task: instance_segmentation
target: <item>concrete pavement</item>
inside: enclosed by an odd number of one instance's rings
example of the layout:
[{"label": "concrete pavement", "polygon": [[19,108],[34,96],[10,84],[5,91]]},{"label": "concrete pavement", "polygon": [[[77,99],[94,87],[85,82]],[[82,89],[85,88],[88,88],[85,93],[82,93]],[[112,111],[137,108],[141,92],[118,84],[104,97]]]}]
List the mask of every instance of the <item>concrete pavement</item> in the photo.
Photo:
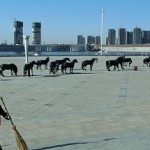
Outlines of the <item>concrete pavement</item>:
[{"label": "concrete pavement", "polygon": [[[75,65],[74,74],[62,74],[59,72],[54,75],[49,75],[49,71],[44,69],[40,70],[34,69],[34,76],[30,77],[22,77],[24,60],[24,57],[8,58],[0,57],[0,64],[5,62],[11,62],[16,63],[19,69],[18,77],[12,77],[9,70],[4,72],[5,77],[4,78],[0,76],[0,94],[3,98],[15,124],[19,132],[27,144],[30,150],[46,150],[50,149],[59,150],[136,150],[148,150],[150,146],[150,94],[149,90],[150,81],[149,79],[150,67],[143,67],[142,61],[144,57],[132,57],[133,63],[131,67],[126,66],[124,70],[107,72],[105,64],[105,61],[109,59],[114,59],[117,57],[98,57],[99,61],[94,64],[92,73],[87,66],[87,72],[81,70],[81,62],[86,59],[91,59],[91,57],[84,57],[76,57],[79,63]],[[14,136],[12,132],[10,122],[2,118],[2,124],[0,130],[0,143],[4,150],[16,150],[17,148]],[[50,57],[50,61],[62,58],[60,57]],[[40,57],[30,57],[29,60],[36,60]],[[134,71],[132,70],[133,66],[138,66],[138,70]],[[75,57],[70,57],[68,58],[72,59]]]}]

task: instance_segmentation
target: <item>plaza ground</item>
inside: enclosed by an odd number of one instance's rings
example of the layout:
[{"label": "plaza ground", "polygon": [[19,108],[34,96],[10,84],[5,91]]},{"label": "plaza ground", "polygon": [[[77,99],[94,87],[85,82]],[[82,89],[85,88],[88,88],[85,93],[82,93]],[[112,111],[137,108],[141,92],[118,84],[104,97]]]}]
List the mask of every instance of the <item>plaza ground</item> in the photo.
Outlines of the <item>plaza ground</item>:
[{"label": "plaza ground", "polygon": [[[105,60],[114,59],[117,57],[96,56],[99,60],[98,63],[94,63],[93,71],[89,71],[89,65],[86,72],[81,70],[81,62],[86,59],[91,59],[92,56],[82,57],[84,56],[72,57],[70,59],[76,58],[78,61],[74,68],[74,74],[67,74],[63,74],[59,71],[56,75],[49,74],[49,70],[45,70],[43,66],[41,71],[34,68],[34,76],[28,77],[23,77],[23,73],[24,57],[0,57],[0,64],[13,62],[18,66],[19,70],[17,77],[10,75],[10,71],[5,71],[4,73],[5,77],[0,76],[0,96],[2,96],[11,116],[13,121],[23,138],[26,142],[30,150],[46,150],[50,149],[55,150],[148,150],[150,146],[150,94],[150,68],[143,65],[144,56],[132,57],[133,63],[129,66],[125,66],[124,70],[120,69],[120,71],[106,71]],[[17,148],[14,136],[12,131],[10,122],[3,118],[1,119],[0,134],[0,143],[4,150],[16,150]],[[45,57],[29,57],[29,61],[42,59]],[[50,61],[63,58],[64,57],[56,57],[50,57]],[[132,66],[137,66],[138,70],[134,71]]]}]

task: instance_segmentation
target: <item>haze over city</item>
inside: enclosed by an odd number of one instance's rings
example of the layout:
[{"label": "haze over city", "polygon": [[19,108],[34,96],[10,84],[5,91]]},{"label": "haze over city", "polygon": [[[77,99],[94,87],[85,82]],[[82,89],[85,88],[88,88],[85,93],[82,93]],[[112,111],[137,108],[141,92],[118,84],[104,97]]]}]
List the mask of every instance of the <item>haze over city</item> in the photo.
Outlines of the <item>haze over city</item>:
[{"label": "haze over city", "polygon": [[31,36],[32,32],[32,22],[41,22],[41,33],[42,43],[53,44],[72,44],[76,43],[77,35],[81,35],[85,36],[85,37],[89,35],[96,36],[101,34],[101,14],[100,10],[103,8],[105,10],[104,15],[104,22],[103,35],[104,41],[108,33],[108,29],[112,28],[116,30],[121,27],[125,27],[128,31],[132,31],[134,27],[138,26],[143,30],[150,30],[150,25],[149,18],[150,14],[149,10],[150,2],[149,0],[128,0],[124,1],[116,0],[107,0],[103,1],[97,0],[43,0],[45,1],[39,0],[28,0],[24,1],[14,0],[15,1],[9,0],[0,1],[0,7],[1,5],[0,14],[0,43],[6,42],[9,44],[13,43],[14,36],[13,27],[13,23],[14,19],[23,22],[23,34]]}]

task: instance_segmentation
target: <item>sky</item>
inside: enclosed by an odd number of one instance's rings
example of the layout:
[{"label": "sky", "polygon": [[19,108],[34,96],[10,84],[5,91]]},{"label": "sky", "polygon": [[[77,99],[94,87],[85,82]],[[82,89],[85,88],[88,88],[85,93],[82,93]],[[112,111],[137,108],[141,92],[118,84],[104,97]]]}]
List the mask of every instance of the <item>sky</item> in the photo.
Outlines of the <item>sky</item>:
[{"label": "sky", "polygon": [[0,0],[0,43],[6,42],[9,44],[14,44],[14,39],[13,22],[14,20],[23,22],[23,34],[26,35],[32,36],[32,22],[41,22],[41,33],[42,43],[51,44],[76,44],[78,35],[83,35],[85,38],[89,35],[96,36],[101,35],[101,17],[102,15],[100,10],[104,9],[105,11],[103,15],[104,17],[103,30],[103,42],[108,34],[108,29],[115,29],[117,32],[120,27],[126,28],[127,31],[132,31],[136,26],[141,28],[143,30],[150,30],[150,0]]}]

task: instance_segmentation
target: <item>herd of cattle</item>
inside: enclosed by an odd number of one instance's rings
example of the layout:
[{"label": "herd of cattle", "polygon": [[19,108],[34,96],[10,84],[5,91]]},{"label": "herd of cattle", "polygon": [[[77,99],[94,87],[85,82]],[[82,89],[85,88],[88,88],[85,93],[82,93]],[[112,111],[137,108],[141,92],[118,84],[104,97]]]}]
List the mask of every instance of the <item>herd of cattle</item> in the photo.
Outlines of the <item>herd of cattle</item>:
[{"label": "herd of cattle", "polygon": [[[49,57],[46,57],[46,59],[34,61],[32,61],[28,63],[24,64],[23,71],[23,76],[24,76],[28,75],[30,78],[31,74],[33,77],[33,68],[35,64],[37,69],[41,69],[41,66],[44,65],[46,70],[47,68],[48,70],[48,62],[49,64],[49,74],[53,73],[54,74],[58,71],[61,66],[61,71],[64,75],[64,73],[68,73],[67,72],[68,67],[70,69],[70,73],[73,73],[73,68],[74,70],[75,63],[78,63],[77,59],[73,59],[71,62],[70,58],[65,58],[60,60],[56,60],[49,63]],[[1,64],[0,67],[0,76],[1,74],[4,78],[4,73],[2,73],[6,70],[10,70],[11,72],[12,77],[15,74],[17,77],[18,69],[18,68],[16,64],[12,63],[8,64]],[[82,63],[82,67],[80,67],[84,70],[86,70],[86,66],[89,65],[90,65],[90,69],[92,72],[92,68],[95,61],[97,62],[98,60],[97,58],[93,58],[90,60],[84,60]]]},{"label": "herd of cattle", "polygon": [[[69,67],[70,71],[70,73],[73,73],[73,69],[75,65],[75,63],[78,63],[77,59],[75,59],[71,61],[70,60],[69,58],[65,58],[60,60],[56,60],[51,62],[50,63],[49,62],[49,57],[44,58],[46,59],[41,60],[33,61],[29,63],[26,63],[23,68],[23,76],[24,76],[28,75],[30,78],[31,74],[33,77],[33,68],[35,64],[37,69],[41,69],[41,65],[44,65],[46,70],[47,68],[48,70],[48,62],[49,64],[49,70],[49,74],[55,74],[60,68],[61,66],[61,71],[63,74],[68,72],[66,71]],[[114,66],[113,70],[115,70],[117,68],[119,72],[119,64],[123,70],[124,68],[123,66],[128,63],[130,67],[132,60],[131,58],[127,58],[124,56],[120,56],[113,60],[107,60],[106,63],[106,67],[108,71],[110,71],[110,67]],[[10,64],[1,64],[0,67],[0,75],[4,76],[3,72],[6,70],[10,70],[11,71],[11,75],[15,74],[17,77],[18,68],[16,64],[12,63]],[[81,65],[81,69],[84,71],[86,71],[86,66],[89,65],[90,67],[91,72],[94,62],[98,62],[98,58],[93,58],[89,60],[86,60],[82,61]],[[143,61],[143,65],[146,64],[149,68],[150,66],[150,55],[148,58],[144,58]]]}]

